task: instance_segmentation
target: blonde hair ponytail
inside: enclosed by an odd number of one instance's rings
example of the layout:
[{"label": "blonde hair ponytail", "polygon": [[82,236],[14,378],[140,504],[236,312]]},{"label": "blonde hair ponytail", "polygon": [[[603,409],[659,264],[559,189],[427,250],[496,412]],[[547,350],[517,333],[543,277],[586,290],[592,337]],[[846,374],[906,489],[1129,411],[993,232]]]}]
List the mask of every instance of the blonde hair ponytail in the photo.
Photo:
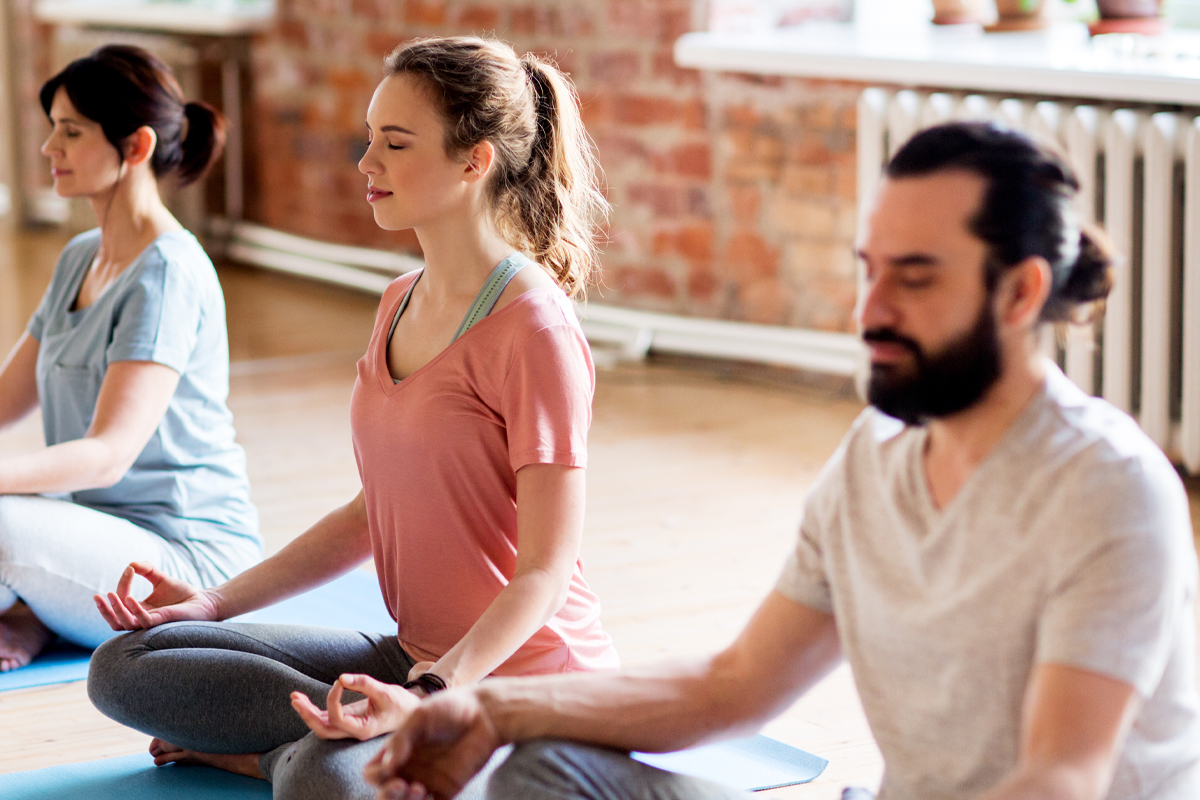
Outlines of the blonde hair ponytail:
[{"label": "blonde hair ponytail", "polygon": [[529,54],[519,59],[509,45],[472,37],[423,39],[398,47],[386,60],[387,75],[405,74],[420,78],[430,90],[429,96],[439,104],[447,122],[445,149],[450,155],[462,152],[486,140],[497,151],[494,172],[488,186],[494,220],[501,235],[545,266],[570,296],[582,295],[598,270],[598,235],[609,206],[598,187],[600,169],[579,114],[579,102],[570,80],[550,62]]}]

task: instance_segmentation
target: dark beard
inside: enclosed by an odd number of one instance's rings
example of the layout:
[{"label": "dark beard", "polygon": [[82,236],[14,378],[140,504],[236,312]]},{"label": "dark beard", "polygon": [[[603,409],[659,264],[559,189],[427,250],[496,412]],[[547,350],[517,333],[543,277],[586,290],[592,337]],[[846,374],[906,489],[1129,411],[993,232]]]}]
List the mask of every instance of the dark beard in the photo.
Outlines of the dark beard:
[{"label": "dark beard", "polygon": [[973,328],[932,355],[927,355],[916,341],[900,335],[891,328],[876,328],[863,332],[864,341],[895,342],[908,348],[914,355],[914,366],[910,369],[896,364],[872,365],[867,390],[868,401],[880,411],[909,425],[921,425],[929,420],[949,416],[964,410],[978,402],[999,377],[1001,370],[1001,353],[994,315],[989,299],[984,305]]}]

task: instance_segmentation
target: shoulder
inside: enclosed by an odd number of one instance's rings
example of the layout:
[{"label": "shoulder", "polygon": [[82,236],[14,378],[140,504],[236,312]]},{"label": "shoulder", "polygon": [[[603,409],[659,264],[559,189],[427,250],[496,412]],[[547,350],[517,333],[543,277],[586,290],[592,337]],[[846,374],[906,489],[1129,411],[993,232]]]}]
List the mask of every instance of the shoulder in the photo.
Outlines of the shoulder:
[{"label": "shoulder", "polygon": [[1132,541],[1149,557],[1168,561],[1192,552],[1192,530],[1186,489],[1170,461],[1131,417],[1100,398],[1089,397],[1056,370],[1047,380],[1046,408],[1021,444],[1029,448],[1028,469],[1023,470],[1032,490],[1044,492],[1043,503],[1055,521],[1057,535],[1069,550],[1087,550]]},{"label": "shoulder", "polygon": [[100,239],[101,233],[100,228],[94,228],[72,237],[62,251],[62,257],[65,258],[73,256],[78,257],[81,253],[95,248]]},{"label": "shoulder", "polygon": [[218,285],[215,269],[209,256],[192,234],[185,230],[167,232],[158,237],[143,255],[142,279],[170,284],[175,283],[195,289],[203,287],[212,288]]},{"label": "shoulder", "polygon": [[1057,369],[1048,376],[1043,402],[1044,408],[1035,424],[1026,431],[1023,444],[1031,449],[1047,469],[1068,480],[1067,484],[1119,483],[1133,492],[1169,489],[1183,490],[1182,483],[1170,462],[1159,447],[1145,434],[1135,420],[1103,399],[1085,394]]},{"label": "shoulder", "polygon": [[74,236],[66,245],[60,255],[56,269],[55,278],[59,278],[68,273],[74,273],[79,267],[86,267],[91,258],[96,252],[100,238],[100,230],[96,228]]},{"label": "shoulder", "polygon": [[582,328],[573,303],[558,286],[542,286],[523,292],[510,303],[513,312],[512,317],[514,327],[531,335],[544,329],[564,327],[582,335]]},{"label": "shoulder", "polygon": [[[390,282],[383,292],[377,311],[375,324],[377,329],[383,321],[388,311],[398,303],[400,299],[422,273],[422,269],[417,269],[401,275]],[[385,321],[390,325],[390,319]]]},{"label": "shoulder", "polygon": [[905,456],[915,437],[921,436],[919,429],[907,427],[903,423],[868,406],[855,419],[836,450],[823,467],[808,493],[808,504],[815,507],[828,508],[841,500],[864,491],[869,496],[879,496],[892,473],[905,468],[908,462]]}]

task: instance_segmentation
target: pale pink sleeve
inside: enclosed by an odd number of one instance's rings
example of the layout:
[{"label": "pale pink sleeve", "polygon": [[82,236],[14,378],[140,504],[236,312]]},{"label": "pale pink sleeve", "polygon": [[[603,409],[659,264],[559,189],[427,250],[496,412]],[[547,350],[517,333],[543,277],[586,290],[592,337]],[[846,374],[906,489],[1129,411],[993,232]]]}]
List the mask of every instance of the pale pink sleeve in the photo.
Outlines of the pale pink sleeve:
[{"label": "pale pink sleeve", "polygon": [[587,435],[591,420],[591,404],[595,381],[595,375],[588,344],[579,329],[568,325],[555,325],[538,331],[528,338],[516,353],[504,386],[501,411],[506,423],[510,464],[514,472],[529,464],[557,464],[575,467],[586,467]]}]

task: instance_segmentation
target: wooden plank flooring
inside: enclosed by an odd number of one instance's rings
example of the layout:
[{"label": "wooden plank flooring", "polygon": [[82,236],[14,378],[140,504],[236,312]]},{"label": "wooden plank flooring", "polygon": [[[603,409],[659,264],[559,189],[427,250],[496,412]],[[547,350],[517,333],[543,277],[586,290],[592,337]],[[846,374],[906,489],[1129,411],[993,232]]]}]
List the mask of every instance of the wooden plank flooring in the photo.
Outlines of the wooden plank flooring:
[{"label": "wooden plank flooring", "polygon": [[[712,651],[730,641],[771,585],[792,542],[804,491],[859,409],[856,401],[821,391],[776,383],[730,380],[676,366],[636,365],[600,370],[590,445],[588,516],[584,547],[585,574],[604,602],[603,619],[627,664]],[[248,451],[254,500],[259,506],[268,550],[275,550],[360,488],[349,439],[348,401],[356,360],[370,334],[375,298],[238,267],[223,267],[234,366],[231,401],[241,441]],[[142,751],[148,738],[106,720],[87,701],[83,683],[0,693],[0,773]],[[769,796],[799,800],[833,800],[845,784],[876,786],[882,766],[845,666],[765,729],[768,734],[831,759],[828,771],[812,784],[773,792]],[[8,348],[34,307],[62,238],[51,235],[7,237],[0,231],[0,347]],[[0,456],[42,445],[36,419],[0,435]],[[1194,511],[1200,512],[1200,492],[1191,491]]]}]

